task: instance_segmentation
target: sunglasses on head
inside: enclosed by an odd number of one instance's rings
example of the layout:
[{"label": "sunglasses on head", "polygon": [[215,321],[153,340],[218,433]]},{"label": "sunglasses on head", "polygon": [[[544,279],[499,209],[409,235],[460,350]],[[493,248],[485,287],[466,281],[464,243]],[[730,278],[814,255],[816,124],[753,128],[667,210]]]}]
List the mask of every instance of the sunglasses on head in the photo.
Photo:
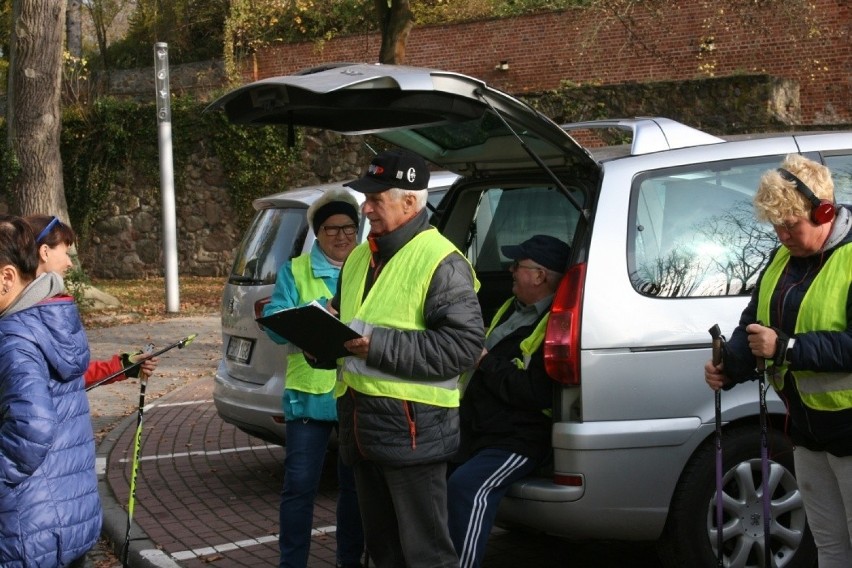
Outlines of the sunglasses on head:
[{"label": "sunglasses on head", "polygon": [[44,239],[49,235],[51,230],[60,222],[57,216],[53,216],[49,222],[36,238],[36,244],[41,244]]}]

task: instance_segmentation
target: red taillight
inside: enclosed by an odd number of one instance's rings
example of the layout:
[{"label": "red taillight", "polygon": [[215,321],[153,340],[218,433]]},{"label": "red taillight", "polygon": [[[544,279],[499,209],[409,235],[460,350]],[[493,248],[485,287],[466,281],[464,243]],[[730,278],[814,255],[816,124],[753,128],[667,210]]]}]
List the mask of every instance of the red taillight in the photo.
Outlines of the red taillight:
[{"label": "red taillight", "polygon": [[[266,297],[256,301],[254,305],[254,313],[255,319],[263,316],[263,311],[265,306],[270,303],[272,297]],[[265,330],[264,326],[258,323],[258,327],[262,330]]]},{"label": "red taillight", "polygon": [[579,353],[580,320],[586,264],[573,265],[563,278],[555,294],[547,327],[543,351],[546,371],[551,378],[558,382],[570,385],[580,385]]},{"label": "red taillight", "polygon": [[576,487],[583,487],[583,477],[579,475],[554,474],[553,479],[554,484],[558,485]]}]

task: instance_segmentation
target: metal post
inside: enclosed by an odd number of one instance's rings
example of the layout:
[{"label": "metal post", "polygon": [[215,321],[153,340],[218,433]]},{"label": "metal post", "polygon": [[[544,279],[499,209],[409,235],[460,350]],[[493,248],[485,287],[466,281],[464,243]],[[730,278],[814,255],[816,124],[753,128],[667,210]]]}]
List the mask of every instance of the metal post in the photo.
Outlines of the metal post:
[{"label": "metal post", "polygon": [[154,45],[155,83],[158,129],[159,160],[161,181],[163,239],[166,303],[167,313],[179,313],[178,262],[176,228],[176,211],[174,185],[169,78],[168,51],[167,43],[159,42]]}]

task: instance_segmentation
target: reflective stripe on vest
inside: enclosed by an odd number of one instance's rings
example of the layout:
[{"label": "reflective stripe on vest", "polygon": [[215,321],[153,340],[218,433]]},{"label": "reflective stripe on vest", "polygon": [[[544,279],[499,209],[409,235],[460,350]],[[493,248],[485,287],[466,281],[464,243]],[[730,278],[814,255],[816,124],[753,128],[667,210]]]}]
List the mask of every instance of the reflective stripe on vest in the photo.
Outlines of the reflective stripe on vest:
[{"label": "reflective stripe on vest", "polygon": [[[322,394],[331,392],[334,387],[336,379],[336,370],[313,369],[306,361],[300,350],[288,343],[287,365],[285,388],[313,394]],[[293,275],[300,301],[307,302],[322,297],[331,297],[332,295],[323,279],[314,277],[309,253],[292,259],[291,266]]]},{"label": "reflective stripe on vest", "polygon": [[[800,306],[795,327],[796,334],[812,331],[841,331],[847,328],[846,309],[849,286],[852,281],[852,244],[847,244],[835,250],[817,274],[804,296]],[[852,408],[852,373],[801,371],[789,371],[796,382],[796,386],[805,405],[816,410],[832,411]],[[771,297],[790,259],[789,249],[781,247],[772,262],[767,268],[762,279],[758,297],[757,316],[759,320],[776,326],[781,322],[775,322],[771,316]],[[778,367],[778,373],[771,381],[776,390],[783,390],[787,365]]]},{"label": "reflective stripe on vest", "polygon": [[[516,358],[512,360],[518,369],[527,369],[533,353],[539,348],[545,337],[547,324],[549,317],[549,312],[538,322],[531,334],[520,343],[520,348],[523,359]],[[496,312],[486,333],[487,338],[498,325],[502,317],[514,302],[515,298],[511,297]]]},{"label": "reflective stripe on vest", "polygon": [[[348,258],[341,275],[344,283],[340,299],[340,319],[363,335],[369,335],[374,326],[410,331],[426,330],[423,310],[432,276],[441,262],[452,252],[458,252],[455,246],[432,227],[418,234],[393,256],[384,267],[365,298],[363,293],[371,256],[368,242],[357,246]],[[458,377],[435,381],[426,381],[411,377],[401,377],[388,374],[367,365],[365,360],[352,356],[341,359],[342,373],[334,395],[341,396],[348,386],[367,395],[388,397],[446,407],[457,407],[459,403]],[[474,276],[475,289],[479,283]]]}]

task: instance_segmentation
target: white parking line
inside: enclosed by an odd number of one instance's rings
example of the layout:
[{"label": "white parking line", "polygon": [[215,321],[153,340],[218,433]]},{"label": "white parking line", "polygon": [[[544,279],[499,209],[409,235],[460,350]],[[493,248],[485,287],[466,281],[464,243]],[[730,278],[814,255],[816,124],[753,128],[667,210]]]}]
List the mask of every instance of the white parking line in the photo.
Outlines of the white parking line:
[{"label": "white parking line", "polygon": [[[203,400],[183,402],[173,403],[167,403],[159,404],[155,402],[143,407],[143,411],[147,411],[157,407],[169,407],[184,406],[200,404],[210,404],[214,402],[211,398],[210,400]],[[105,475],[107,467],[107,457],[96,457],[96,473],[99,477]],[[257,447],[266,447],[264,446],[253,446],[255,447],[243,448],[238,448],[231,450],[226,450],[227,452],[240,451],[247,449],[253,449]],[[129,461],[127,458],[118,461],[125,463]],[[191,454],[175,454],[175,456],[189,455]],[[141,458],[142,461],[149,458]],[[157,459],[155,457],[150,459]],[[209,452],[213,453],[217,452]]]},{"label": "white parking line", "polygon": [[[270,450],[278,449],[283,450],[282,446],[271,444],[264,445],[241,447],[225,449],[213,451],[198,451],[174,453],[140,457],[138,461],[150,461],[162,459],[171,459],[183,457],[200,456],[207,456],[240,452],[247,451],[253,451],[261,449]],[[118,463],[126,463],[132,460],[126,458],[121,458]]]},{"label": "white parking line", "polygon": [[[225,543],[196,549],[176,552],[169,555],[176,561],[184,561],[206,556],[217,553],[227,552],[234,550],[278,541],[278,535],[270,535],[262,537],[247,539],[229,543]],[[331,534],[336,532],[336,526],[326,526],[313,529],[311,535],[316,536],[327,534]]]},{"label": "white parking line", "polygon": [[178,564],[173,561],[169,556],[159,549],[145,549],[140,551],[140,554],[149,564],[158,568],[180,568]]},{"label": "white parking line", "polygon": [[186,406],[200,404],[210,404],[214,402],[211,398],[210,400],[203,400],[182,402],[170,403],[161,403],[153,402],[143,407],[143,412],[146,412],[156,407],[162,408],[171,407]]}]

